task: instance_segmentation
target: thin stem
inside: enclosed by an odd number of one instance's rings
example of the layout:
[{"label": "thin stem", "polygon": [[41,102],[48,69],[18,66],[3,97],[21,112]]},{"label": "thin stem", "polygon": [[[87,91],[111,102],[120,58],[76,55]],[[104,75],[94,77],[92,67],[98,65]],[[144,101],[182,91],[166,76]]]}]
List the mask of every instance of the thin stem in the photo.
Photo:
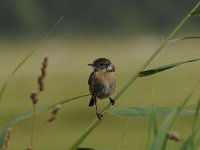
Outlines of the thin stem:
[{"label": "thin stem", "polygon": [[30,146],[33,147],[34,135],[35,128],[36,120],[36,106],[37,105],[33,104],[33,112],[32,123],[31,136],[30,142]]},{"label": "thin stem", "polygon": [[[136,80],[139,75],[139,73],[145,69],[152,61],[161,51],[168,43],[168,42],[181,28],[185,23],[191,16],[191,12],[194,12],[200,5],[200,0],[195,6],[185,17],[176,27],[169,35],[164,41],[155,51],[151,56],[144,64],[136,73],[136,74],[131,77],[130,79],[125,85],[118,93],[115,97],[114,100],[117,101],[120,97],[121,95],[125,93],[125,92],[130,86]],[[75,150],[93,130],[101,121],[95,118],[95,119],[85,131],[81,135],[70,148],[70,150]],[[103,109],[102,114],[106,113],[110,108],[111,107],[111,103],[110,103]],[[105,115],[104,116],[105,118]]]}]

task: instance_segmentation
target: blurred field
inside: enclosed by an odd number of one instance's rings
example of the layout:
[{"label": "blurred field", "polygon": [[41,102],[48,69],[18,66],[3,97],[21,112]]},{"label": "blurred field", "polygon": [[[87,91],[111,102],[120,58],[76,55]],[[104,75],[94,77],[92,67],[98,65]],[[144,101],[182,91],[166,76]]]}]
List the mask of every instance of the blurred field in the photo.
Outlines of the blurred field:
[{"label": "blurred field", "polygon": [[[123,86],[128,80],[149,57],[162,41],[162,38],[152,36],[133,37],[76,37],[63,39],[59,38],[48,39],[45,44],[39,47],[37,52],[27,61],[11,80],[5,93],[3,100],[0,105],[0,129],[10,120],[19,114],[31,109],[32,107],[29,97],[30,93],[38,87],[36,81],[40,71],[41,62],[46,53],[49,57],[48,75],[45,81],[45,91],[41,94],[41,98],[39,104],[43,104],[89,93],[88,91],[87,79],[92,69],[87,64],[91,62],[96,58],[101,57],[109,58],[115,65],[117,69],[117,89],[113,97]],[[200,73],[199,66],[199,62],[195,62],[149,77],[138,79],[120,99],[114,107],[121,108],[131,106],[141,106],[154,104],[158,106],[173,107],[177,105],[189,92],[199,78]],[[81,99],[64,104],[55,123],[49,124],[45,123],[51,112],[41,114],[37,118],[37,127],[35,139],[35,149],[40,150],[67,149],[79,136],[95,117],[95,108],[88,108],[89,97]],[[126,123],[127,119],[118,118],[107,115],[101,124],[94,131],[81,146],[86,147],[107,147],[115,149],[119,148],[119,144],[123,129]],[[2,85],[15,66],[28,54],[35,45],[36,40],[0,40],[0,62],[1,66],[0,85]],[[170,44],[158,55],[148,68],[150,68],[181,61],[200,57],[199,44],[199,40],[189,40],[176,43]],[[121,147],[123,149],[144,149],[146,144],[148,125],[148,120],[142,119],[132,119],[126,135]],[[31,124],[31,118],[19,123],[14,127],[14,131],[11,142],[10,150],[25,149],[29,144]],[[182,117],[177,122],[175,127],[180,133],[183,138],[190,132],[191,121],[190,117]],[[99,101],[100,108],[104,108],[109,100]],[[172,148],[176,146],[173,142],[168,149]],[[191,102],[189,108],[196,106]],[[192,98],[196,101],[196,95]]]}]

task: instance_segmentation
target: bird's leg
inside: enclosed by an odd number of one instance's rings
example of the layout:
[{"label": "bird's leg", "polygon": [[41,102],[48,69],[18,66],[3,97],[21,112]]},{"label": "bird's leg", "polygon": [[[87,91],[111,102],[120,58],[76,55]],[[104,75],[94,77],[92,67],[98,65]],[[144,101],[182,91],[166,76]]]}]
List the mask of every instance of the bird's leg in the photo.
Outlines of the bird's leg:
[{"label": "bird's leg", "polygon": [[95,96],[94,99],[95,97],[94,101],[96,108],[96,114],[98,119],[99,119],[100,121],[103,116],[102,114],[98,113],[97,100]]},{"label": "bird's leg", "polygon": [[115,100],[110,97],[109,96],[110,102],[114,107],[115,101]]},{"label": "bird's leg", "polygon": [[92,96],[89,103],[89,107],[94,106],[95,101],[96,97],[92,95]]}]

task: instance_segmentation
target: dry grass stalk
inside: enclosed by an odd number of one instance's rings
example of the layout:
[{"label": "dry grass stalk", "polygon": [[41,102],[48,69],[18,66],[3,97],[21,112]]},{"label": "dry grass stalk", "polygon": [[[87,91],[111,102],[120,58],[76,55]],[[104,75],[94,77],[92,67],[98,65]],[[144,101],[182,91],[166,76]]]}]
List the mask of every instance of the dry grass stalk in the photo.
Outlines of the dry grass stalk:
[{"label": "dry grass stalk", "polygon": [[33,105],[37,104],[38,101],[37,94],[36,92],[32,92],[30,96],[31,99],[33,104],[35,104]]},{"label": "dry grass stalk", "polygon": [[46,76],[46,71],[48,63],[48,58],[46,55],[43,60],[41,69],[41,73],[38,78],[37,83],[38,81],[38,92],[32,92],[30,95],[31,100],[33,105],[33,118],[32,123],[31,138],[30,146],[26,148],[28,149],[26,150],[33,150],[33,146],[34,132],[35,128],[36,116],[36,104],[37,104],[39,100],[39,97],[40,93],[44,90],[44,79]]}]

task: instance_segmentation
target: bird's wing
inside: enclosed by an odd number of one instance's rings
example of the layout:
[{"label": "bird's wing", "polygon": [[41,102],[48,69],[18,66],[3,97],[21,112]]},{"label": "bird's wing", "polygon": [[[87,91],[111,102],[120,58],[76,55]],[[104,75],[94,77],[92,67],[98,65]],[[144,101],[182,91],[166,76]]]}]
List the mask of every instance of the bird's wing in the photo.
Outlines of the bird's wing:
[{"label": "bird's wing", "polygon": [[95,72],[92,72],[89,77],[88,81],[88,85],[90,85],[93,79],[94,73]]}]

